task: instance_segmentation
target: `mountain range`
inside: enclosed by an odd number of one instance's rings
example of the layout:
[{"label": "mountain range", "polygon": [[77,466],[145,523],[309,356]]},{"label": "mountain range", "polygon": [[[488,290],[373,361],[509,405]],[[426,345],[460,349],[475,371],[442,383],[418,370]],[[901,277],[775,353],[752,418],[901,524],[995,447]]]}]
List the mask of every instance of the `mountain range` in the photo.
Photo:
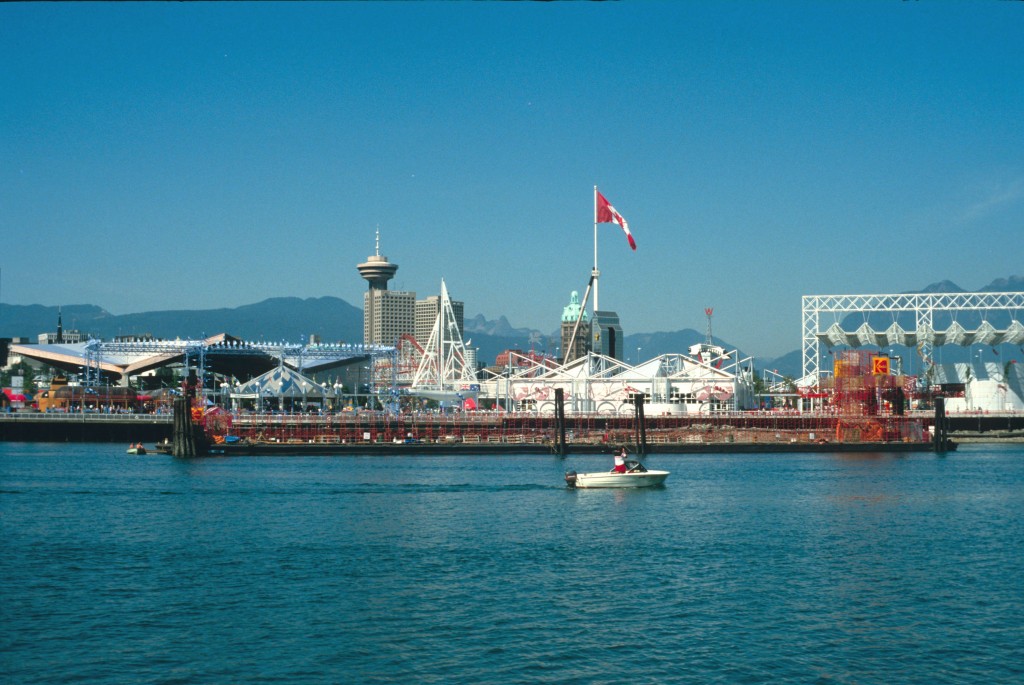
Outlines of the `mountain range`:
[{"label": "mountain range", "polygon": [[[59,311],[65,331],[76,329],[98,338],[112,339],[116,336],[149,334],[159,338],[198,338],[224,332],[247,340],[290,341],[308,340],[313,334],[326,342],[361,342],[363,334],[363,311],[339,298],[327,296],[316,298],[277,297],[241,307],[204,310],[173,310],[114,315],[95,305],[73,305],[53,306],[0,304],[0,337],[24,337],[34,341],[38,333],[55,331]],[[552,353],[560,343],[558,329],[546,333],[535,329],[513,327],[503,315],[492,321],[478,315],[465,319],[465,335],[468,344],[479,350],[479,359],[490,364],[506,348]],[[643,357],[648,358],[667,353],[684,352],[692,345],[705,339],[705,334],[692,328],[669,332],[626,334],[623,344],[624,357],[632,362],[632,351],[641,348]],[[802,352],[798,349],[780,357],[755,359],[756,367],[772,369],[783,375],[798,377],[801,372]],[[997,278],[980,292],[1024,292],[1024,277]],[[915,293],[958,293],[967,291],[947,279],[930,285]],[[868,319],[871,324],[886,328],[892,321]],[[735,348],[726,341],[715,338],[715,342],[729,349]],[[977,324],[960,318],[960,323],[969,328]],[[740,359],[748,356],[740,349]]]}]

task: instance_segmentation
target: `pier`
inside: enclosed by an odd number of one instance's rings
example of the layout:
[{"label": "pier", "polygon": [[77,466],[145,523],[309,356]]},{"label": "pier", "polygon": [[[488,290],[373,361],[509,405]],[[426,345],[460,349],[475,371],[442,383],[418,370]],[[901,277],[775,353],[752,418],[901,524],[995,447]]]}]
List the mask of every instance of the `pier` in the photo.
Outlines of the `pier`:
[{"label": "pier", "polygon": [[899,416],[845,417],[832,414],[808,414],[769,412],[723,412],[715,415],[647,416],[639,408],[634,416],[509,414],[490,412],[404,414],[365,412],[322,415],[244,414],[218,413],[208,417],[205,429],[211,451],[227,453],[325,453],[371,448],[375,451],[419,450],[436,452],[478,450],[489,451],[604,452],[625,444],[637,453],[723,451],[848,451],[852,450],[945,451],[950,448],[947,422],[941,413]]},{"label": "pier", "polygon": [[66,413],[52,414],[51,413],[0,413],[0,441],[9,442],[112,442],[116,443],[156,442],[171,437],[172,419],[171,414],[113,414],[91,413]]},{"label": "pier", "polygon": [[[420,414],[393,414],[363,411],[323,415],[222,413],[201,428],[210,436],[211,449],[239,452],[244,448],[227,443],[228,436],[251,452],[335,452],[400,449],[458,453],[470,450],[497,452],[556,451],[564,433],[565,452],[608,451],[614,446],[646,444],[647,452],[744,451],[840,451],[872,446],[876,449],[929,449],[925,435],[934,436],[935,415],[917,412],[901,417],[859,417],[848,419],[826,414],[794,414],[774,412],[740,412],[688,417],[644,416],[644,435],[638,438],[637,416],[562,416],[494,413]],[[66,414],[0,413],[0,442],[164,442],[173,439],[174,426],[172,414],[112,414],[90,413]],[[1024,413],[947,414],[947,436],[953,440],[994,442],[1024,440]]]}]

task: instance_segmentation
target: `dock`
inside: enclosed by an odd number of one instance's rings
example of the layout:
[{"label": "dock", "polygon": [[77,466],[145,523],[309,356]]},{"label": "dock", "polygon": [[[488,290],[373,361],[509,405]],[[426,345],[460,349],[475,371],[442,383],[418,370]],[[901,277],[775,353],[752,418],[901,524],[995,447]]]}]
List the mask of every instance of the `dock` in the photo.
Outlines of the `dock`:
[{"label": "dock", "polygon": [[[203,427],[212,453],[230,454],[461,453],[549,453],[557,450],[559,438],[556,417],[481,412],[446,415],[363,412],[326,415],[227,414]],[[638,435],[635,417],[593,415],[564,417],[565,453],[605,453],[622,444],[634,449],[642,441],[648,453],[750,452],[933,451],[935,415],[917,412],[903,417],[888,416],[843,418],[824,414],[789,414],[773,412],[738,412],[719,415],[682,417],[645,417],[645,436]],[[157,443],[172,441],[174,429],[172,414],[70,414],[0,413],[0,442],[66,442]],[[954,442],[1024,442],[1024,414],[1016,413],[946,416],[947,437]]]}]

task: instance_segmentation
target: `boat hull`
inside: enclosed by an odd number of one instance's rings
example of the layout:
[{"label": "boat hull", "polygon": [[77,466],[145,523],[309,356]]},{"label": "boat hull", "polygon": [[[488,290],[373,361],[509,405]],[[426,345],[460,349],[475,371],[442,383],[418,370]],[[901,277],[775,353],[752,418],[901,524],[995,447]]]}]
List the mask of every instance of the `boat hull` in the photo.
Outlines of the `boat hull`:
[{"label": "boat hull", "polygon": [[633,472],[621,473],[609,472],[577,473],[571,486],[578,488],[636,488],[651,487],[661,485],[671,473],[667,471],[649,470],[642,472]]}]

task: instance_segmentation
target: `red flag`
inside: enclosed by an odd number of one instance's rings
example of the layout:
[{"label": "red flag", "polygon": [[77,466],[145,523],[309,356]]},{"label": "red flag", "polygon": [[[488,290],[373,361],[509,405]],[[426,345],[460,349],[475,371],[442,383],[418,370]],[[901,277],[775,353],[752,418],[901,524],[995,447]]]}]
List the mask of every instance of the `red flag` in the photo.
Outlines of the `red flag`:
[{"label": "red flag", "polygon": [[607,200],[600,192],[596,192],[596,223],[615,223],[619,225],[625,233],[630,246],[635,252],[636,248],[636,243],[628,227],[628,224],[624,218]]}]

